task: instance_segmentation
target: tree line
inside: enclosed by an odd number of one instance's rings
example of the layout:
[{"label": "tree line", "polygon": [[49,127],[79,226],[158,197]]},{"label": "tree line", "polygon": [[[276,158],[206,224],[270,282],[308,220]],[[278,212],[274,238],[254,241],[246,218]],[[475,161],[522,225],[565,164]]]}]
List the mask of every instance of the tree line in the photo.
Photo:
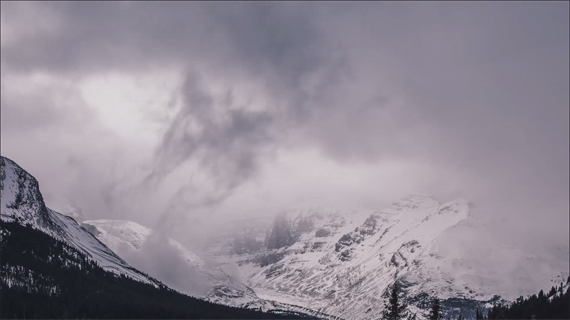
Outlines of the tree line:
[{"label": "tree line", "polygon": [[[476,310],[476,320],[491,319],[570,319],[570,277],[568,277],[566,285],[554,286],[545,294],[542,289],[538,294],[531,295],[526,298],[522,296],[512,303],[506,304],[496,303],[488,310]],[[408,310],[408,304],[400,298],[400,289],[396,282],[390,292],[390,296],[385,304],[381,320],[414,320],[418,317]],[[432,301],[429,317],[430,320],[447,319],[451,319],[448,317],[444,317],[439,299],[436,296]],[[457,320],[465,320],[464,316],[460,313]]]},{"label": "tree line", "polygon": [[562,284],[559,286],[553,286],[549,292],[545,294],[542,289],[537,295],[535,294],[526,298],[521,296],[513,302],[507,305],[495,304],[486,314],[478,312],[478,319],[570,319],[570,276],[567,281],[566,290]]}]

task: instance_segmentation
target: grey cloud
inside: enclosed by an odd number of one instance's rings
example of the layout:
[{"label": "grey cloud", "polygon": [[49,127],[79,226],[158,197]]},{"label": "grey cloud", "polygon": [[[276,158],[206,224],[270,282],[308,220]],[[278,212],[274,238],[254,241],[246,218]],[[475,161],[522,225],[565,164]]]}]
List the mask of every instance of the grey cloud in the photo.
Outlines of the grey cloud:
[{"label": "grey cloud", "polygon": [[[210,174],[217,188],[196,201],[203,204],[213,204],[221,201],[235,188],[255,174],[259,161],[275,141],[275,132],[294,124],[310,113],[309,102],[312,96],[338,76],[341,62],[330,57],[320,41],[319,32],[312,23],[310,13],[304,8],[290,4],[238,3],[228,5],[192,3],[163,4],[149,3],[86,3],[43,3],[39,6],[3,3],[3,12],[11,11],[14,15],[3,14],[3,19],[15,25],[14,30],[22,30],[24,20],[33,24],[34,18],[43,12],[50,12],[48,32],[21,32],[11,43],[2,46],[2,63],[10,73],[23,74],[39,71],[51,72],[64,76],[68,74],[77,75],[116,71],[137,72],[155,67],[175,67],[189,70],[180,92],[184,105],[167,129],[157,150],[156,166],[151,177],[163,177],[190,159],[199,161],[204,170]],[[228,96],[220,97],[212,96],[197,84],[205,73],[211,73],[218,77],[226,77],[236,81],[259,81],[272,97],[272,105],[265,111],[249,111],[233,104],[231,100],[232,85],[227,88]],[[125,195],[104,191],[98,192],[103,200],[103,211],[108,212]],[[197,189],[188,176],[188,183],[179,190],[175,198],[183,198]],[[317,72],[321,73],[310,91],[302,90],[300,83]],[[222,112],[227,119],[220,122],[212,108],[214,103],[221,104]],[[200,132],[191,133],[189,129],[193,124],[201,127]],[[181,207],[174,198],[169,207]]]},{"label": "grey cloud", "polygon": [[126,245],[119,247],[118,254],[125,259],[128,263],[177,290],[195,296],[204,296],[210,288],[207,277],[189,263],[178,249],[169,244],[169,240],[167,236],[157,233],[152,233],[144,242],[140,250],[136,251]]},{"label": "grey cloud", "polygon": [[[217,166],[223,162],[231,162],[237,167],[233,175],[246,175],[250,173],[254,165],[255,149],[272,139],[269,130],[272,120],[272,115],[264,111],[246,111],[242,109],[231,109],[232,105],[231,99],[224,99],[218,101],[202,89],[200,84],[194,75],[188,75],[182,88],[183,106],[176,116],[165,134],[157,152],[159,159],[158,171],[164,168],[169,171],[175,166],[199,153],[204,157],[203,166]],[[227,119],[219,119],[215,104],[220,104]]]},{"label": "grey cloud", "polygon": [[[241,185],[257,172],[260,161],[266,160],[273,146],[278,143],[279,134],[307,121],[314,112],[311,108],[319,108],[323,92],[339,83],[345,68],[342,59],[331,55],[321,43],[319,31],[312,23],[308,15],[298,7],[287,4],[270,5],[265,3],[255,4],[233,4],[229,6],[214,5],[207,10],[220,25],[231,49],[230,63],[239,66],[225,71],[214,68],[219,77],[235,77],[236,81],[249,81],[262,78],[261,85],[272,99],[264,110],[252,111],[246,106],[235,105],[232,98],[233,88],[230,83],[224,95],[216,96],[207,92],[200,73],[194,70],[188,71],[180,92],[183,106],[169,126],[157,151],[158,163],[151,177],[163,176],[188,160],[198,160],[204,169],[209,171],[216,185],[216,195],[209,194],[202,202],[211,204],[219,202],[229,195],[233,189]],[[315,78],[313,87],[308,90],[303,87],[309,76]],[[187,184],[181,190],[197,191]],[[216,108],[221,108],[224,119],[220,120],[220,111]],[[233,69],[236,75],[230,74]]]},{"label": "grey cloud", "polygon": [[[57,124],[61,119],[58,112],[54,110],[56,107],[52,105],[46,105],[45,95],[50,95],[44,91],[43,94],[36,94],[16,97],[7,97],[3,94],[1,98],[2,111],[2,115],[1,123],[3,134],[17,133],[21,132],[22,125],[26,125],[26,132],[40,130],[51,124]],[[42,108],[38,108],[41,104]]]},{"label": "grey cloud", "polygon": [[[2,113],[2,133],[8,135],[40,135],[44,130],[55,129],[66,124],[83,122],[83,127],[90,122],[91,113],[83,107],[84,103],[77,91],[73,88],[64,84],[36,84],[28,82],[19,82],[19,78],[14,80],[17,82],[8,84],[11,78],[5,79],[3,76],[1,89],[3,93],[1,97]],[[76,129],[80,130],[82,128],[78,127]]]},{"label": "grey cloud", "polygon": [[[519,238],[525,234],[520,232],[540,223],[544,229],[539,234],[559,234],[560,240],[568,236],[567,224],[560,224],[561,219],[567,219],[568,201],[568,69],[568,4],[502,3],[496,6],[490,3],[430,3],[406,12],[400,21],[388,20],[393,31],[403,27],[406,32],[387,32],[380,6],[361,17],[355,12],[344,21],[353,24],[350,34],[337,27],[352,47],[368,48],[355,54],[350,61],[357,65],[359,60],[368,67],[385,72],[377,79],[390,78],[390,83],[396,83],[407,101],[400,106],[392,106],[395,115],[386,126],[382,121],[386,116],[386,112],[368,113],[370,117],[354,118],[361,125],[352,130],[353,136],[329,139],[329,129],[313,126],[321,146],[333,156],[352,149],[350,160],[361,155],[373,160],[396,156],[439,165],[449,169],[441,172],[448,175],[453,171],[459,171],[464,196],[486,204],[487,212],[497,216],[516,214],[520,219],[508,223],[519,228]],[[378,54],[372,58],[364,53],[376,49]],[[355,113],[345,112],[350,122]],[[350,134],[348,127],[339,132]],[[375,78],[363,78],[362,83]]]},{"label": "grey cloud", "polygon": [[[308,93],[300,87],[304,79],[316,73],[323,73],[318,81],[317,92],[342,74],[343,60],[326,51],[330,49],[322,40],[321,31],[313,24],[311,12],[316,10],[312,5],[253,3],[212,4],[192,3],[45,3],[40,6],[31,6],[23,4],[4,4],[6,11],[19,13],[17,18],[5,15],[8,21],[20,22],[34,17],[46,10],[53,13],[53,32],[28,34],[8,45],[2,47],[4,64],[15,71],[47,70],[55,72],[101,72],[105,70],[143,70],[150,66],[167,66],[171,64],[192,69],[192,59],[200,59],[210,66],[204,72],[218,72],[220,77],[224,76],[223,72],[239,74],[236,81],[260,78],[266,87],[284,106],[279,112],[282,116],[300,120],[319,104],[310,104]],[[241,130],[258,124],[265,128],[271,115],[240,111],[229,111],[232,122],[226,133],[233,136],[232,130]],[[190,97],[187,89],[196,70],[191,70],[181,92],[187,104],[201,104],[204,97]],[[168,141],[184,120],[177,116],[164,139]],[[221,139],[204,135],[204,139],[210,139],[212,143],[219,143]],[[266,135],[261,127],[257,129],[247,129]],[[221,134],[212,128],[208,133]],[[181,111],[180,117],[184,118],[185,111]],[[197,109],[196,105],[184,109]]]},{"label": "grey cloud", "polygon": [[[131,71],[148,68],[157,59],[174,57],[164,55],[170,49],[183,51],[189,47],[180,46],[179,41],[186,46],[185,37],[168,37],[169,33],[191,31],[189,28],[182,30],[177,25],[191,27],[187,24],[178,24],[185,10],[160,10],[163,6],[157,7],[150,3],[138,5],[134,9],[131,5],[116,3],[85,3],[61,2],[32,5],[21,3],[3,3],[3,12],[16,12],[14,16],[2,15],[8,21],[13,19],[22,24],[29,23],[33,25],[35,18],[45,11],[53,13],[51,21],[51,31],[29,33],[15,39],[13,43],[2,47],[3,59],[6,65],[17,71],[45,70],[54,72],[99,72],[112,69],[126,69]],[[171,16],[167,17],[163,14],[169,12],[180,17]]]},{"label": "grey cloud", "polygon": [[[174,68],[183,72],[184,83],[180,87],[181,108],[167,125],[150,172],[158,182],[190,161],[196,161],[217,187],[205,194],[189,176],[167,208],[185,215],[197,202],[210,206],[220,202],[258,173],[261,166],[270,163],[273,149],[317,148],[327,157],[349,166],[361,162],[381,165],[386,161],[413,161],[424,164],[456,186],[460,196],[490,205],[488,211],[498,216],[516,216],[521,229],[538,222],[547,223],[552,232],[567,238],[567,216],[569,187],[568,180],[568,69],[568,2],[451,3],[445,2],[411,3],[212,3],[53,3],[27,4],[2,2],[2,19],[17,36],[2,44],[2,73],[26,74],[41,70],[69,77],[114,71],[137,73],[159,68]],[[231,97],[239,82],[255,84],[268,98],[268,105],[258,111],[239,105]],[[3,104],[17,98],[2,93],[3,128],[5,111],[13,123],[30,119],[17,120],[16,112]],[[210,79],[224,79],[224,94],[212,92],[207,84]],[[51,27],[34,31],[34,18],[43,12],[49,13],[42,23]],[[437,188],[423,191],[445,199],[451,195]]]},{"label": "grey cloud", "polygon": [[43,12],[50,12],[52,17],[48,22],[53,26],[50,31],[24,33],[2,48],[3,61],[7,67],[17,70],[48,70],[58,72],[99,72],[112,69],[143,70],[153,66],[182,65],[196,57],[225,66],[244,65],[254,73],[272,77],[271,81],[294,80],[302,74],[319,67],[322,53],[318,33],[311,22],[311,17],[304,7],[290,4],[246,3],[213,4],[197,3],[84,3],[62,2],[33,5],[22,3],[3,3],[4,14],[3,19],[16,25],[16,30],[22,29],[25,24],[34,24],[34,20]]}]

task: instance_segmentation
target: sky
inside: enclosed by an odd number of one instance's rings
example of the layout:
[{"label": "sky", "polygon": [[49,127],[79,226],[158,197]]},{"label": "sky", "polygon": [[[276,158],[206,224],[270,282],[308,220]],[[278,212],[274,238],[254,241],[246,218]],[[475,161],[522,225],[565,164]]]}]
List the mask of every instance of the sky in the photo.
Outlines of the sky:
[{"label": "sky", "polygon": [[410,193],[428,194],[443,202],[462,197],[475,203],[490,232],[514,243],[549,243],[569,247],[569,2],[269,2],[118,2],[1,2],[1,154],[13,160],[37,178],[48,206],[63,211],[73,202],[88,219],[128,219],[172,235],[185,243],[211,232],[213,225],[248,216],[266,217],[295,208],[320,205],[337,208],[382,208]]}]

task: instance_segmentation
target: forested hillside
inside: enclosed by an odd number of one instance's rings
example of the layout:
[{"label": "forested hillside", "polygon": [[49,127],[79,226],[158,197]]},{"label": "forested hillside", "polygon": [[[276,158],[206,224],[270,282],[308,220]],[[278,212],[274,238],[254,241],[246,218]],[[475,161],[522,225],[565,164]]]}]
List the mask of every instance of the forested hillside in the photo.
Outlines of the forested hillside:
[{"label": "forested hillside", "polygon": [[521,296],[514,302],[508,305],[496,305],[488,312],[486,316],[482,313],[477,315],[477,319],[570,319],[570,276],[567,281],[566,285],[554,286],[546,294],[541,290],[538,295],[535,294],[526,298]]}]

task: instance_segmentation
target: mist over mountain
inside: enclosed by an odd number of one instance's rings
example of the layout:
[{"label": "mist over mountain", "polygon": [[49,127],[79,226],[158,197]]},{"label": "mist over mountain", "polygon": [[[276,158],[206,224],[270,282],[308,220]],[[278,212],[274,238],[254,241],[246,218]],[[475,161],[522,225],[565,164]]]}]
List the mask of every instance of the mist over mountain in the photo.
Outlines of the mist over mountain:
[{"label": "mist over mountain", "polygon": [[[409,311],[427,318],[426,300],[440,297],[442,310],[456,318],[458,309],[474,310],[560,286],[569,271],[570,201],[570,50],[569,2],[225,2],[5,2],[0,3],[0,141],[3,169],[2,221],[35,228],[96,262],[103,270],[154,286],[155,280],[175,291],[228,306],[292,312],[317,317],[380,318],[385,301],[397,287],[403,300],[410,299]],[[513,312],[496,306],[493,315],[531,314],[526,304],[557,309],[564,293],[519,301]]]},{"label": "mist over mountain", "polygon": [[[411,312],[420,319],[427,318],[430,301],[435,298],[442,299],[441,306],[445,315],[475,317],[480,309],[495,313],[507,311],[494,310],[497,303],[508,304],[516,298],[559,283],[561,289],[569,275],[569,252],[562,247],[547,247],[540,256],[487,240],[479,240],[484,234],[478,231],[476,206],[464,199],[441,203],[426,195],[416,194],[406,197],[379,211],[361,210],[346,211],[323,208],[293,211],[277,215],[270,224],[267,219],[249,219],[217,235],[216,241],[210,241],[200,257],[175,240],[134,222],[114,220],[86,220],[75,204],[63,215],[46,207],[36,179],[12,161],[2,156],[1,161],[2,222],[9,224],[2,236],[10,236],[20,226],[36,230],[73,248],[82,259],[107,272],[161,288],[167,288],[160,281],[176,290],[208,301],[241,308],[323,318],[365,319],[380,317],[384,309],[381,304],[393,286],[400,286]],[[23,279],[17,265],[3,264],[7,276],[2,283],[11,293],[16,287],[24,292],[45,292],[48,296],[66,294],[54,280],[41,285]],[[30,272],[38,272],[35,266],[28,266]],[[15,292],[9,294],[8,299],[13,300]],[[41,277],[53,277],[49,273]]]},{"label": "mist over mountain", "polygon": [[[18,162],[46,185],[45,200],[54,211],[65,212],[67,199],[72,199],[90,219],[112,219],[133,221],[169,233],[186,245],[196,242],[190,235],[209,236],[209,222],[251,215],[262,216],[317,204],[341,208],[381,209],[416,191],[446,201],[462,197],[475,202],[490,221],[487,230],[502,241],[535,245],[534,237],[550,244],[565,245],[569,231],[568,134],[568,3],[372,3],[364,4],[260,3],[211,4],[199,3],[89,3],[2,3],[1,140],[3,154]],[[525,236],[531,228],[536,237]]]}]

